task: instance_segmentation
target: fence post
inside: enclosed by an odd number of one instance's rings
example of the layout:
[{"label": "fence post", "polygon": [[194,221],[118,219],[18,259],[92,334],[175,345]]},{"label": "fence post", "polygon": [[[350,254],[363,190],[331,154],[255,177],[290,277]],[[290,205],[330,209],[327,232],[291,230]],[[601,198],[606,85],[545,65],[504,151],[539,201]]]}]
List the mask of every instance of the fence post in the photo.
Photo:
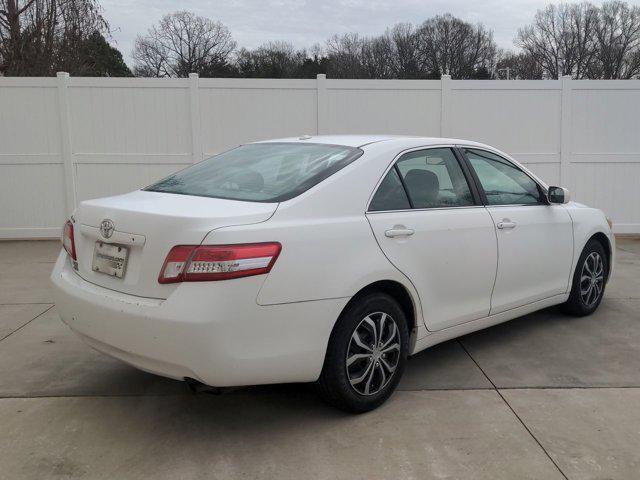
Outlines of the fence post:
[{"label": "fence post", "polygon": [[570,171],[571,153],[571,124],[572,102],[572,79],[570,75],[566,75],[559,78],[561,82],[561,115],[560,138],[560,173],[559,184],[569,188],[571,185]]},{"label": "fence post", "polygon": [[317,74],[316,80],[317,96],[317,134],[320,135],[326,133],[327,119],[327,111],[326,80],[326,74]]},{"label": "fence post", "polygon": [[441,75],[441,106],[440,129],[440,137],[446,137],[451,135],[450,127],[451,103],[451,77],[448,73]]},{"label": "fence post", "polygon": [[197,163],[203,159],[203,150],[201,132],[200,107],[199,96],[199,77],[198,73],[189,73],[190,124],[192,145],[192,163]]},{"label": "fence post", "polygon": [[64,171],[65,193],[65,203],[67,215],[71,215],[75,208],[77,203],[76,180],[76,173],[72,149],[69,108],[68,91],[69,74],[65,72],[57,72],[58,109],[61,140],[61,149]]}]

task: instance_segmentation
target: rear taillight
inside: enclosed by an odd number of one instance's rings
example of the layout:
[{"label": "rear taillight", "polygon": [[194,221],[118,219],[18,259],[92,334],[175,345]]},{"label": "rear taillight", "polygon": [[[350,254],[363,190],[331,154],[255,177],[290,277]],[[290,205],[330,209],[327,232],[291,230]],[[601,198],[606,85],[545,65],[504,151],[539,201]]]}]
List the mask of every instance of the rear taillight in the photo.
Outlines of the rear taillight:
[{"label": "rear taillight", "polygon": [[170,283],[196,281],[215,281],[269,273],[281,250],[280,242],[264,243],[228,245],[176,246],[170,251],[164,263],[158,279],[159,283]]},{"label": "rear taillight", "polygon": [[74,230],[73,223],[69,220],[64,224],[61,241],[64,248],[68,254],[74,261],[77,260],[76,253],[74,237]]}]

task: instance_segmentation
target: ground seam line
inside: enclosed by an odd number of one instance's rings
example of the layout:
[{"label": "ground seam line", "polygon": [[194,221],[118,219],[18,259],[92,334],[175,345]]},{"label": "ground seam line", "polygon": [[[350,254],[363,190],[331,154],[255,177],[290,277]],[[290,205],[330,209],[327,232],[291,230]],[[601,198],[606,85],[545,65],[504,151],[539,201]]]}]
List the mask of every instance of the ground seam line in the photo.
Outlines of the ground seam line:
[{"label": "ground seam line", "polygon": [[22,302],[4,303],[0,302],[0,306],[14,306],[35,305],[49,305],[53,306],[55,304],[52,302]]},{"label": "ground seam line", "polygon": [[[51,399],[62,398],[66,399],[79,398],[156,398],[179,397],[187,397],[191,396],[200,397],[207,397],[207,395],[175,392],[165,393],[116,393],[112,394],[90,393],[66,394],[52,394],[10,395],[0,394],[0,401],[14,399]],[[457,392],[483,392],[493,390],[497,390],[491,387],[485,388],[445,388],[414,390],[397,390],[398,393],[406,393]],[[507,387],[499,390],[557,390],[586,389],[590,388],[597,389],[640,389],[640,387]],[[249,392],[244,393],[240,392],[240,396],[255,396]]]},{"label": "ground seam line", "polygon": [[36,400],[59,399],[74,399],[78,398],[82,399],[99,398],[117,399],[124,398],[158,398],[181,397],[185,397],[198,396],[188,392],[186,393],[149,394],[141,393],[119,394],[97,394],[93,393],[70,395],[24,395],[4,396],[0,396],[0,401],[7,400]]},{"label": "ground seam line", "polygon": [[42,312],[18,328],[7,335],[1,338],[0,339],[0,343],[25,327],[38,318],[46,313],[54,307],[54,305],[52,305],[46,309]]},{"label": "ground seam line", "polygon": [[499,390],[495,384],[470,353],[460,340],[457,340],[458,343],[465,352],[490,383],[495,391],[500,397],[505,404],[533,439],[556,468],[565,480],[569,480],[567,476],[562,470],[546,449],[516,412]]},{"label": "ground seam line", "polygon": [[[15,399],[35,399],[68,398],[128,398],[132,397],[139,398],[156,398],[197,396],[204,397],[208,395],[175,392],[161,393],[103,393],[52,394],[12,395],[0,394],[0,400]],[[414,390],[397,390],[398,393],[405,393],[409,394],[414,393],[451,392],[482,392],[495,390],[492,386],[485,388],[445,388]],[[581,387],[511,387],[499,390],[557,390],[586,389]],[[594,387],[594,389],[640,389],[640,387]],[[240,391],[239,396],[254,396],[253,393],[247,392],[243,393]]]}]

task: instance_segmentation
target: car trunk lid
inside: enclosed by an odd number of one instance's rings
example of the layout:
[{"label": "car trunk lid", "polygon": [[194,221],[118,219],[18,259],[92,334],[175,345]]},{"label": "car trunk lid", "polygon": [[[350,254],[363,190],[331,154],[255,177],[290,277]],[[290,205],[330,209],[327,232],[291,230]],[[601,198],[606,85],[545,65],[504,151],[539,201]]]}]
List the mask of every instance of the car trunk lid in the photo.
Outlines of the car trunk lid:
[{"label": "car trunk lid", "polygon": [[[145,191],[137,191],[128,194],[82,202],[74,215],[75,223],[75,237],[79,276],[90,282],[117,291],[137,296],[164,299],[176,288],[176,284],[158,284],[158,276],[166,256],[174,245],[199,245],[210,231],[225,226],[258,223],[268,220],[274,213],[278,204],[240,201]],[[128,249],[124,275],[120,278],[93,270],[95,245],[100,242],[119,246]],[[101,224],[108,219],[105,231],[101,232]]]}]

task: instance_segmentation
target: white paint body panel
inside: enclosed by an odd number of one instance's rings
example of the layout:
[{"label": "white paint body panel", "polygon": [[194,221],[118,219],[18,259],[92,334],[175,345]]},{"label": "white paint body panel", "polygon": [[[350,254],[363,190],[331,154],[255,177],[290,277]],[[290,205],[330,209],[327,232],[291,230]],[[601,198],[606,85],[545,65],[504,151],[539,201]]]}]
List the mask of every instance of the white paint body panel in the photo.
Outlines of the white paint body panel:
[{"label": "white paint body panel", "polygon": [[496,229],[499,256],[498,271],[492,297],[491,314],[495,314],[567,292],[573,259],[574,245],[572,220],[563,205],[534,205],[532,206],[496,206],[487,208],[496,225],[501,222],[512,222],[516,226],[511,229]]},{"label": "white paint body panel", "polygon": [[[437,145],[483,145],[454,139],[381,136],[328,136],[309,140],[287,139],[283,141],[361,145],[363,156],[301,195],[276,205],[137,191],[127,195],[83,202],[75,214],[79,272],[74,271],[64,250],[60,255],[52,274],[57,306],[63,321],[95,348],[143,369],[174,378],[192,377],[213,386],[224,386],[316,380],[321,371],[329,335],[341,311],[358,291],[378,281],[392,281],[406,290],[413,306],[411,354],[434,344],[566,300],[577,257],[590,236],[604,232],[613,248],[613,238],[602,212],[574,203],[558,206],[539,206],[535,214],[504,206],[499,216],[492,208],[477,206],[468,208],[377,213],[365,213],[373,192],[395,158],[404,150]],[[283,248],[270,274],[231,280],[160,285],[156,279],[168,251],[174,245],[250,243],[279,241]],[[88,267],[93,244],[99,237],[97,228],[105,217],[114,221],[118,237],[131,248],[130,264],[123,280],[92,272]],[[493,220],[508,214],[519,222],[518,228],[501,239]],[[383,232],[398,223],[414,229],[417,233],[408,240],[388,239]]]},{"label": "white paint body panel", "polygon": [[[496,275],[497,258],[496,235],[491,217],[484,207],[472,208],[422,210],[395,212],[376,212],[367,215],[379,244],[392,264],[409,277],[420,294],[421,302],[429,307],[425,312],[425,323],[432,332],[488,316],[491,304],[491,293]],[[385,236],[385,231],[395,227],[412,229],[416,232],[409,237],[389,238]]]},{"label": "white paint body panel", "polygon": [[248,277],[239,281],[181,284],[166,300],[142,298],[113,291],[87,282],[74,272],[64,250],[57,261],[52,278],[55,288],[56,308],[63,321],[84,340],[96,349],[146,371],[176,379],[190,377],[213,386],[231,386],[270,383],[311,381],[319,376],[328,338],[335,320],[349,299],[337,299],[259,307],[253,300],[264,280],[263,276]]},{"label": "white paint body panel", "polygon": [[[155,298],[167,298],[175,288],[175,284],[159,284],[157,280],[162,262],[158,263],[158,259],[164,259],[174,245],[199,245],[210,230],[227,225],[263,222],[272,216],[278,204],[245,202],[143,191],[137,191],[127,194],[82,202],[74,215],[77,233],[75,237],[80,276],[91,283],[132,295]],[[136,238],[143,237],[145,242],[121,242],[130,248],[126,276],[122,280],[91,271],[91,261],[96,241],[117,241],[118,237]],[[95,234],[103,219],[113,220],[116,230],[112,238],[106,239]]]}]

